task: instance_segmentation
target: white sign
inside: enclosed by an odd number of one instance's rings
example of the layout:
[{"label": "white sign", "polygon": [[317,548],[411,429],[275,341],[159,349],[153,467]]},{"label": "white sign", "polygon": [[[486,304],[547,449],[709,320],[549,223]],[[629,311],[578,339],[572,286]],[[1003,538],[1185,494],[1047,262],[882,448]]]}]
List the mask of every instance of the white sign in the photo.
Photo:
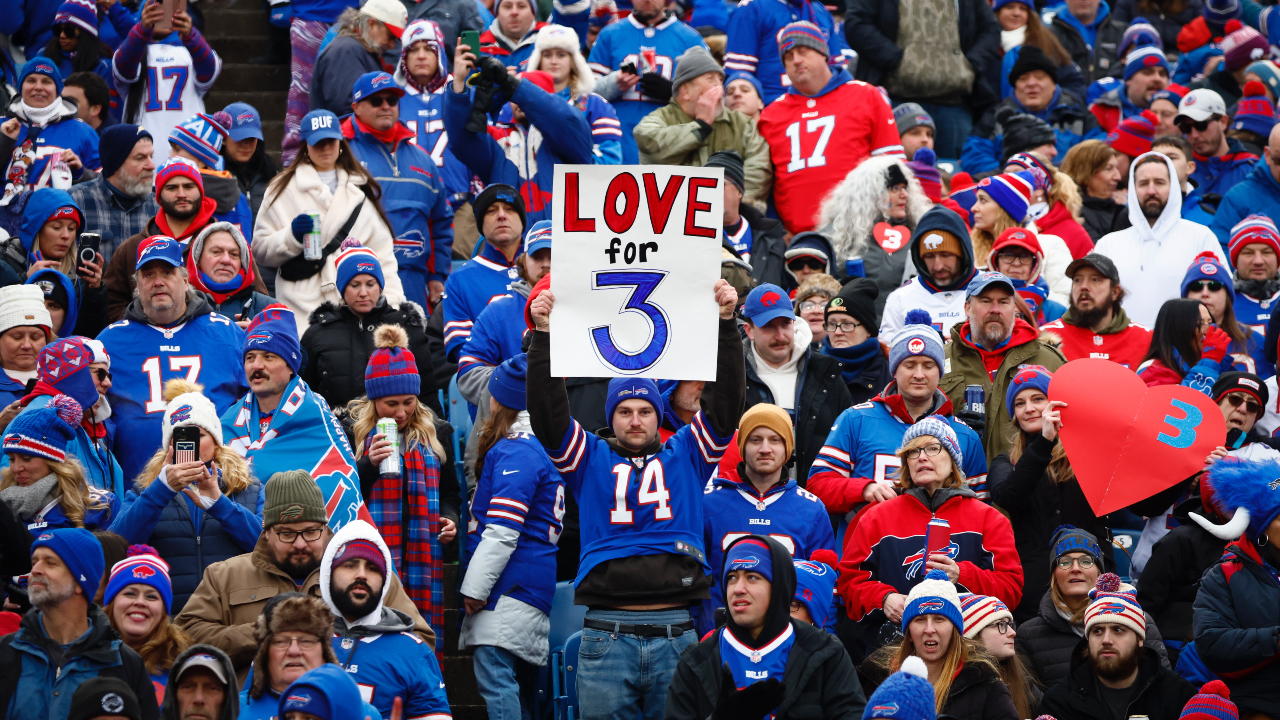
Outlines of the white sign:
[{"label": "white sign", "polygon": [[554,262],[551,289],[556,299],[551,318],[551,371],[554,376],[595,377],[635,376],[675,380],[715,380],[719,309],[714,298],[714,285],[720,276],[723,205],[723,169],[646,165],[623,166],[559,165],[555,166],[553,212]]}]

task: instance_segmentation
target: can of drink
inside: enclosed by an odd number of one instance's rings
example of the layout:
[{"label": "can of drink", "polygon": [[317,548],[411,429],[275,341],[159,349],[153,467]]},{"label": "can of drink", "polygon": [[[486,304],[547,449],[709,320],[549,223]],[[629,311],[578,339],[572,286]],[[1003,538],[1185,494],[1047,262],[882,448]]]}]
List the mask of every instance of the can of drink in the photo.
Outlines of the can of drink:
[{"label": "can of drink", "polygon": [[303,257],[307,260],[318,260],[322,259],[324,246],[320,231],[320,225],[321,221],[320,216],[317,212],[312,211],[307,213],[312,219],[312,232],[306,233],[303,239]]},{"label": "can of drink", "polygon": [[846,276],[850,278],[855,277],[865,277],[865,273],[864,260],[860,257],[851,258],[846,261]]},{"label": "can of drink", "polygon": [[985,393],[982,385],[967,385],[965,390],[964,403],[966,411],[977,416],[985,417]]},{"label": "can of drink", "polygon": [[641,46],[641,56],[643,64],[643,73],[658,72],[656,47],[649,47]]},{"label": "can of drink", "polygon": [[401,475],[401,461],[398,438],[398,429],[396,421],[391,418],[381,418],[376,425],[376,433],[384,435],[392,448],[392,453],[379,463],[379,473],[381,477],[397,477]]}]

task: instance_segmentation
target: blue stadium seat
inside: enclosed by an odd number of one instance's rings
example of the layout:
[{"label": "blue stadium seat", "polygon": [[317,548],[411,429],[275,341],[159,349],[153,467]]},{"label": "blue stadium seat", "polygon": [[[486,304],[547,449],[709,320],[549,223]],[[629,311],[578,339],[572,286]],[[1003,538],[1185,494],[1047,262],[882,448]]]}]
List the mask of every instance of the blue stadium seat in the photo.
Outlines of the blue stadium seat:
[{"label": "blue stadium seat", "polygon": [[562,718],[561,710],[565,693],[566,669],[563,657],[566,640],[575,633],[580,634],[587,607],[574,605],[574,584],[569,581],[557,583],[550,614],[550,624],[549,641],[550,655],[548,664],[540,670],[537,696],[539,707],[535,713],[537,717],[547,717],[548,706],[557,719]]},{"label": "blue stadium seat", "polygon": [[574,585],[572,581],[557,582],[550,615],[550,624],[549,647],[553,650],[562,647],[569,636],[576,632],[581,631],[586,610],[586,606],[574,605]]},{"label": "blue stadium seat", "polygon": [[457,381],[456,373],[450,380],[448,390],[448,401],[447,410],[450,422],[454,429],[454,436],[460,444],[464,444],[471,433],[473,422],[466,400],[461,396]]},{"label": "blue stadium seat", "polygon": [[560,655],[562,670],[562,684],[556,698],[556,720],[574,720],[578,715],[576,684],[577,664],[582,635],[580,630],[569,636]]},{"label": "blue stadium seat", "polygon": [[1116,573],[1125,582],[1131,582],[1130,574],[1132,554],[1135,550],[1141,535],[1141,531],[1113,529],[1112,534],[1113,553],[1116,561]]}]

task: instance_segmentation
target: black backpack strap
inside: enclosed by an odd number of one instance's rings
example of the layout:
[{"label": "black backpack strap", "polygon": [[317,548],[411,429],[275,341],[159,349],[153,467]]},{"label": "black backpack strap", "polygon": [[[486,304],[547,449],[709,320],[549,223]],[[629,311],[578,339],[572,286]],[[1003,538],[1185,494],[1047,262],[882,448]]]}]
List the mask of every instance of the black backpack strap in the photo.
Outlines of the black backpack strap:
[{"label": "black backpack strap", "polygon": [[348,235],[361,214],[364,202],[360,202],[338,232],[323,249],[322,258],[315,260],[309,260],[300,254],[282,264],[279,269],[279,276],[288,281],[295,282],[307,279],[314,276],[320,272],[329,256],[335,252]]}]

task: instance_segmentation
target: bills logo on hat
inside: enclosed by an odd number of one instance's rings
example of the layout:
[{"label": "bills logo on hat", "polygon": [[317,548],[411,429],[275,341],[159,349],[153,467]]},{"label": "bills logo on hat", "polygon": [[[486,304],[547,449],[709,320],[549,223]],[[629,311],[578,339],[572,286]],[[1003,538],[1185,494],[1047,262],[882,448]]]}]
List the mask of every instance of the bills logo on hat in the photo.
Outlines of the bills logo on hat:
[{"label": "bills logo on hat", "polygon": [[170,417],[170,424],[174,424],[184,422],[190,420],[193,409],[191,405],[184,405],[175,410]]},{"label": "bills logo on hat", "polygon": [[252,122],[256,119],[254,115],[250,113],[245,113],[238,115],[235,119],[235,123],[239,125]]},{"label": "bills logo on hat", "polygon": [[917,338],[911,338],[908,342],[907,348],[909,353],[916,355],[923,353],[925,349],[926,345],[925,341],[921,338],[915,337]]},{"label": "bills logo on hat", "polygon": [[825,563],[809,561],[796,561],[795,565],[806,569],[814,575],[819,577],[824,575],[831,571],[829,567]]},{"label": "bills logo on hat", "polygon": [[119,714],[124,708],[124,701],[117,693],[108,693],[102,697],[101,706],[106,713],[111,714]]},{"label": "bills logo on hat", "polygon": [[372,79],[371,85],[376,88],[382,85],[390,85],[393,81],[391,75],[383,74]]},{"label": "bills logo on hat", "polygon": [[731,565],[732,569],[747,569],[755,567],[759,564],[759,558],[742,558],[744,559],[735,560]]},{"label": "bills logo on hat", "polygon": [[781,300],[781,296],[778,293],[770,291],[765,293],[761,296],[761,304],[767,307],[774,307]]},{"label": "bills logo on hat", "polygon": [[923,240],[926,249],[935,249],[941,245],[944,240],[942,236],[935,233],[927,235]]},{"label": "bills logo on hat", "polygon": [[45,541],[53,539],[54,536],[50,533],[44,533],[36,539],[39,541]]},{"label": "bills logo on hat", "polygon": [[1160,63],[1160,59],[1155,55],[1150,55],[1143,59],[1143,64],[1147,66],[1153,66]]},{"label": "bills logo on hat", "polygon": [[263,331],[247,336],[247,344],[265,344],[270,341],[272,336],[271,333]]},{"label": "bills logo on hat", "polygon": [[290,522],[298,520],[303,517],[305,510],[301,504],[293,504],[281,511],[279,517],[281,522]]},{"label": "bills logo on hat", "polygon": [[373,272],[375,266],[371,263],[357,263],[357,273],[355,274],[369,273]]},{"label": "bills logo on hat", "polygon": [[286,702],[292,705],[304,706],[308,704],[311,698],[305,695],[291,694],[286,698]]},{"label": "bills logo on hat", "polygon": [[1210,263],[1202,263],[1200,267],[1200,271],[1204,274],[1209,275],[1215,275],[1218,271],[1216,266]]},{"label": "bills logo on hat", "polygon": [[1242,378],[1238,379],[1239,384],[1249,387],[1256,390],[1260,389],[1257,382],[1247,378]]},{"label": "bills logo on hat", "polygon": [[871,709],[872,716],[881,714],[890,715],[896,715],[899,711],[899,706],[895,703],[886,703],[873,706]]},{"label": "bills logo on hat", "polygon": [[928,600],[920,603],[918,607],[920,613],[924,614],[940,612],[944,607],[943,601],[933,600]]},{"label": "bills logo on hat", "polygon": [[154,577],[156,575],[156,571],[152,567],[145,565],[139,565],[133,568],[132,573],[132,577],[142,579]]},{"label": "bills logo on hat", "polygon": [[1095,611],[1096,613],[1109,614],[1122,614],[1131,608],[1125,604],[1120,602],[1107,602],[1098,606]]}]

